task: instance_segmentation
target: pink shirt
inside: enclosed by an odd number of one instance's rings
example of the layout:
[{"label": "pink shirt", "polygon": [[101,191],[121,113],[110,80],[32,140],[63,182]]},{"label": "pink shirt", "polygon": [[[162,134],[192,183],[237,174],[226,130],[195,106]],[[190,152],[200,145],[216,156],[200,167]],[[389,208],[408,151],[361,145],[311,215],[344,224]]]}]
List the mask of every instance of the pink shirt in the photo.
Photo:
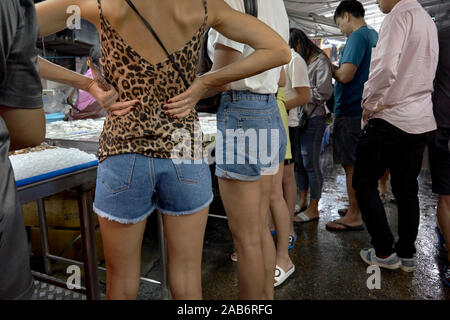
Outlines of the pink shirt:
[{"label": "pink shirt", "polygon": [[383,119],[407,133],[418,134],[431,131],[437,128],[433,112],[432,96],[434,80],[438,62],[439,50],[437,28],[429,15],[416,0],[401,0],[385,18],[381,27],[377,46],[373,50],[369,78],[365,85],[363,96],[363,107],[367,110],[374,110],[379,104],[393,107],[377,113],[372,117]]},{"label": "pink shirt", "polygon": [[[79,90],[78,97],[77,101],[75,105],[80,111],[84,110],[86,107],[96,102],[96,99],[92,97],[89,93],[83,90]],[[93,76],[90,67],[87,72],[84,75],[92,79],[93,79]]]}]

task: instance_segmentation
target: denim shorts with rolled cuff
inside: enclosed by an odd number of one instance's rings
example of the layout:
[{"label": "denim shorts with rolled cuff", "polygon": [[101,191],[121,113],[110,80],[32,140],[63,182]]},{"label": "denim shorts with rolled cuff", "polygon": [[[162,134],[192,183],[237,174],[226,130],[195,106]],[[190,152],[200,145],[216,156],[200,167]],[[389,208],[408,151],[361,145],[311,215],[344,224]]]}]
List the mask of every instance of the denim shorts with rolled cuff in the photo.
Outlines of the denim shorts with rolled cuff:
[{"label": "denim shorts with rolled cuff", "polygon": [[185,162],[179,163],[171,159],[153,158],[134,153],[111,156],[99,163],[94,204],[94,211],[101,217],[124,224],[134,224],[146,219],[156,208],[163,214],[176,216],[193,214],[209,206],[213,199],[211,175],[207,162],[203,160],[192,162]]},{"label": "denim shorts with rolled cuff", "polygon": [[244,181],[258,181],[262,175],[276,174],[280,163],[284,162],[287,145],[287,136],[274,94],[258,94],[247,91],[238,91],[230,90],[222,93],[217,114],[216,159],[216,170],[215,175],[220,178]]}]

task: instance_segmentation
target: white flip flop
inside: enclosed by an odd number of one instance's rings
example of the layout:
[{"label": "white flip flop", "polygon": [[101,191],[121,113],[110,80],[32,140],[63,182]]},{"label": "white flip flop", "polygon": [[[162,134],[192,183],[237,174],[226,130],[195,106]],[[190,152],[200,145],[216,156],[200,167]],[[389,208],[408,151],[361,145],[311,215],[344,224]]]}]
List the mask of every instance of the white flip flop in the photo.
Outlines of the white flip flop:
[{"label": "white flip flop", "polygon": [[289,270],[286,272],[280,267],[277,264],[275,271],[275,280],[274,287],[276,287],[282,284],[295,270],[295,265]]}]

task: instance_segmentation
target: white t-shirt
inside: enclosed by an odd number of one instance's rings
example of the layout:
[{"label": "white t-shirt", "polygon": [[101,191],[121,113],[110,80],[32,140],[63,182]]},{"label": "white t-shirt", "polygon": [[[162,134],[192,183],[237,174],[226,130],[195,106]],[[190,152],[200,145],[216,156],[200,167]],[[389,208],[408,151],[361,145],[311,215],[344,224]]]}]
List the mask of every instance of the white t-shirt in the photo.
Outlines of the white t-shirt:
[{"label": "white t-shirt", "polygon": [[[277,32],[287,43],[289,40],[289,21],[283,0],[258,0],[258,19],[264,22]],[[249,78],[243,79],[230,84],[230,90],[248,90],[255,93],[266,94],[275,94],[278,89],[278,82],[280,77],[281,67],[278,67]],[[213,60],[215,44],[219,43],[242,53],[243,59],[255,51],[247,45],[233,41],[225,37],[215,30],[211,29],[208,35],[208,53],[212,61]],[[245,13],[244,0],[225,0],[226,3],[236,10]]]},{"label": "white t-shirt", "polygon": [[[293,49],[291,50],[292,57],[290,63],[284,66],[286,74],[286,85],[284,88],[286,102],[297,95],[296,87],[310,87],[308,72],[306,63],[302,57]],[[292,127],[298,126],[299,122],[298,115],[301,106],[299,106],[289,110],[289,126]]]}]

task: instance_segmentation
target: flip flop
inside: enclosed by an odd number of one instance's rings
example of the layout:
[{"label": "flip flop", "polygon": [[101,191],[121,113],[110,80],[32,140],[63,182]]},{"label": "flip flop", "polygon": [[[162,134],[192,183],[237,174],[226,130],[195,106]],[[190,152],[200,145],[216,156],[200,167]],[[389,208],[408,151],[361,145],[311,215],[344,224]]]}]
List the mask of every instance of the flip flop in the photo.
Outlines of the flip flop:
[{"label": "flip flop", "polygon": [[334,220],[333,223],[344,226],[346,228],[338,228],[330,227],[327,225],[326,224],[326,229],[329,231],[336,231],[340,232],[351,231],[362,231],[364,230],[364,226],[363,225],[355,226],[350,226],[346,224]]},{"label": "flip flop", "polygon": [[318,220],[320,219],[320,217],[312,218],[308,217],[304,212],[301,212],[298,214],[294,216],[296,217],[302,220],[303,221],[298,221],[294,220],[294,222],[305,223],[306,223]]},{"label": "flip flop", "polygon": [[295,206],[295,214],[297,214],[306,210],[307,208],[307,206],[304,206],[300,208],[300,207],[297,203]]},{"label": "flip flop", "polygon": [[275,280],[274,287],[276,287],[282,284],[295,270],[295,265],[289,270],[286,272],[280,267],[277,264],[275,271]]}]

